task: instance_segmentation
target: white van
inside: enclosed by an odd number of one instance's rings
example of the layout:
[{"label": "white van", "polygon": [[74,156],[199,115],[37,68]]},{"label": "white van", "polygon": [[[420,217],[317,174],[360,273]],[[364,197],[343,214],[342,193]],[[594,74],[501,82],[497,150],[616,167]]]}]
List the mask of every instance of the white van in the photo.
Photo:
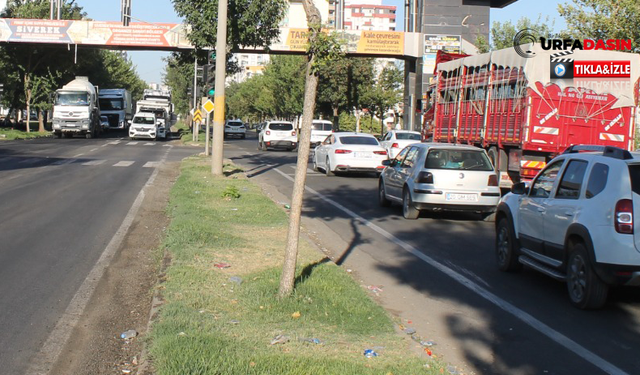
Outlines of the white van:
[{"label": "white van", "polygon": [[158,120],[154,112],[139,112],[135,114],[135,115],[129,128],[129,137],[132,139],[140,138],[153,139],[155,140],[158,136],[162,136],[158,131]]},{"label": "white van", "polygon": [[333,125],[331,121],[325,120],[313,120],[311,130],[311,138],[310,142],[312,146],[316,146],[323,142],[327,137],[333,133]]}]

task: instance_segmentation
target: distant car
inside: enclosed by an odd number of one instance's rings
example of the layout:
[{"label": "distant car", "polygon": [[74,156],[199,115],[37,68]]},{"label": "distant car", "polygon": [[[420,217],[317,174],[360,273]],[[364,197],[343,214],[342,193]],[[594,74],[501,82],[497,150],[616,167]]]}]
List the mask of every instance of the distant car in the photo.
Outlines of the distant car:
[{"label": "distant car", "polygon": [[407,146],[412,143],[421,142],[421,134],[420,132],[404,130],[391,130],[383,137],[380,143],[385,150],[387,150],[390,159],[395,158],[398,153]]},{"label": "distant car", "polygon": [[316,146],[323,142],[333,131],[333,125],[331,121],[325,120],[313,120],[312,123],[311,134],[311,138],[310,142],[312,146]]},{"label": "distant car", "polygon": [[524,183],[513,184],[512,191],[501,199],[496,216],[496,260],[500,271],[519,271],[523,265],[566,283],[570,301],[576,307],[582,309],[596,309],[605,305],[610,286],[640,286],[640,226],[634,216],[640,209],[640,154],[609,146],[576,145],[571,147],[548,163],[527,187]]},{"label": "distant car", "polygon": [[229,120],[225,122],[224,131],[224,138],[227,138],[233,136],[243,139],[246,137],[246,128],[243,122],[239,120]]},{"label": "distant car", "polygon": [[390,206],[392,202],[402,203],[403,215],[406,219],[417,219],[421,210],[444,210],[477,212],[488,218],[495,210],[501,195],[497,175],[484,149],[471,146],[434,143],[415,143],[405,148],[393,159],[389,160],[379,179],[379,205]]},{"label": "distant car", "polygon": [[100,122],[102,129],[103,132],[107,132],[110,126],[109,123],[108,117],[106,116],[100,116]]},{"label": "distant car", "polygon": [[315,149],[313,160],[313,166],[315,170],[322,169],[328,177],[337,172],[381,172],[384,167],[382,163],[388,159],[386,151],[380,146],[379,142],[373,135],[364,133],[342,132],[337,132],[327,137],[325,141]]},{"label": "distant car", "polygon": [[296,149],[298,140],[297,137],[297,133],[294,127],[293,123],[284,121],[268,121],[261,130],[258,136],[258,146],[261,151],[266,151],[270,148],[275,148],[292,150]]}]

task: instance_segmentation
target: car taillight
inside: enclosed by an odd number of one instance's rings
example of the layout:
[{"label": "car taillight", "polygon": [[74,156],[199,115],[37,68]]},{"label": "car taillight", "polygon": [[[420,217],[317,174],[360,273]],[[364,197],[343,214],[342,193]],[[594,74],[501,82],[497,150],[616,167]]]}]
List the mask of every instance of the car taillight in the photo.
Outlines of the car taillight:
[{"label": "car taillight", "polygon": [[622,199],[616,203],[614,220],[615,228],[618,233],[629,234],[633,234],[633,204],[632,200],[626,199]]},{"label": "car taillight", "polygon": [[337,149],[336,151],[335,149],[335,154],[348,154],[352,152],[352,150],[341,149]]},{"label": "car taillight", "polygon": [[499,186],[498,183],[498,176],[494,174],[493,174],[489,176],[488,181],[488,186]]},{"label": "car taillight", "polygon": [[432,184],[434,183],[433,174],[430,172],[423,172],[425,171],[418,173],[418,177],[417,177],[415,182],[418,183],[425,183]]},{"label": "car taillight", "polygon": [[264,133],[266,133],[266,135],[270,135],[270,131],[268,130]]},{"label": "car taillight", "polygon": [[393,143],[391,147],[394,148],[399,148],[399,144],[397,143]]},{"label": "car taillight", "polygon": [[292,131],[291,135],[292,133],[292,136],[296,136],[296,131]]},{"label": "car taillight", "polygon": [[387,152],[385,151],[374,151],[374,154],[379,155],[387,155]]}]

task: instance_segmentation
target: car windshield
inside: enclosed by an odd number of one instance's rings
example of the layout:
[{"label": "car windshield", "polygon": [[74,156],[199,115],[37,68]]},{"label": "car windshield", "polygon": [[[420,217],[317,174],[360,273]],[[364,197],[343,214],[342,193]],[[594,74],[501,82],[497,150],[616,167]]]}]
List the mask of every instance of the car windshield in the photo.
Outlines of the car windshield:
[{"label": "car windshield", "polygon": [[61,92],[56,95],[55,101],[55,105],[64,106],[85,106],[89,104],[88,94],[84,92]]},{"label": "car windshield", "polygon": [[101,109],[102,110],[120,110],[124,109],[123,104],[123,100],[121,99],[111,99],[101,98],[99,101]]},{"label": "car windshield", "polygon": [[133,123],[138,124],[149,124],[153,125],[155,122],[155,118],[150,116],[149,117],[145,116],[146,117],[138,116],[136,117],[134,117]]},{"label": "car windshield", "polygon": [[344,137],[340,137],[340,141],[342,144],[361,145],[379,145],[378,141],[374,138],[373,137],[355,136],[348,136]]},{"label": "car windshield", "polygon": [[493,169],[491,163],[486,155],[483,151],[467,150],[439,149],[434,149],[429,152],[425,162],[425,168],[434,169],[468,170],[492,171]]},{"label": "car windshield", "polygon": [[312,126],[312,130],[323,131],[331,131],[332,129],[332,124],[326,123],[313,123]]},{"label": "car windshield", "polygon": [[421,136],[420,134],[410,133],[396,133],[396,139],[401,140],[421,140]]},{"label": "car windshield", "polygon": [[293,130],[293,125],[288,123],[272,123],[267,127],[272,130],[286,131]]},{"label": "car windshield", "polygon": [[241,126],[244,124],[241,122],[235,121],[233,122],[228,122],[227,125],[232,126]]}]

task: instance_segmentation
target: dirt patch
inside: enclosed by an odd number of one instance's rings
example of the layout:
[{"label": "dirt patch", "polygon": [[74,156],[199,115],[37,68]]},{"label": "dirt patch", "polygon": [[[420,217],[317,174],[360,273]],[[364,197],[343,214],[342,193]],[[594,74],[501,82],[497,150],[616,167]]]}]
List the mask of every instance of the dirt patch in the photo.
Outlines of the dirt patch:
[{"label": "dirt patch", "polygon": [[[180,163],[167,163],[160,167],[154,183],[146,188],[144,200],[132,225],[121,246],[97,287],[90,301],[50,374],[55,375],[80,374],[109,374],[136,373],[141,353],[144,347],[143,338],[146,333],[154,288],[158,279],[158,272],[161,265],[157,250],[169,222],[165,211],[168,202],[169,192],[179,174]],[[129,340],[120,339],[120,334],[131,329],[136,330],[139,334],[136,338]]]}]

